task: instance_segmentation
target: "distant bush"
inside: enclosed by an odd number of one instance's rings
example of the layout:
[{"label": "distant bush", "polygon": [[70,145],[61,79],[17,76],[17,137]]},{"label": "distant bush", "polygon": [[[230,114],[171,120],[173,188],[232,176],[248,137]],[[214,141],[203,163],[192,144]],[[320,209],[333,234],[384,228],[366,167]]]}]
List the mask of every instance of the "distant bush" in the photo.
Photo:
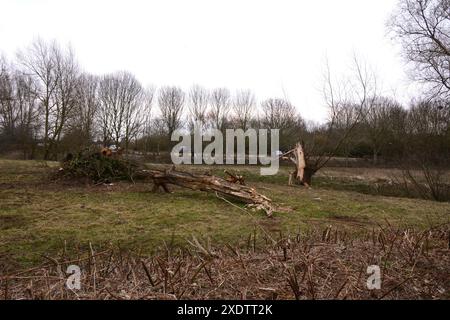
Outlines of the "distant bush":
[{"label": "distant bush", "polygon": [[361,158],[365,156],[372,156],[373,154],[371,146],[367,143],[363,142],[360,142],[357,144],[350,150],[349,155],[351,157],[357,157]]}]

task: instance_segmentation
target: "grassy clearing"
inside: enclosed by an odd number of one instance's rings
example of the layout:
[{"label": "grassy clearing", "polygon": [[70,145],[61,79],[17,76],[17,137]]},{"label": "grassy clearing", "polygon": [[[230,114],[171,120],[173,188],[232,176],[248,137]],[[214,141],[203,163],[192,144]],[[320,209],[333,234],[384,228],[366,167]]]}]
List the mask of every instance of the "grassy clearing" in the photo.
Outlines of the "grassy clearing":
[{"label": "grassy clearing", "polygon": [[[420,195],[408,191],[398,184],[402,179],[403,174],[402,170],[393,168],[371,168],[365,167],[359,168],[331,167],[320,170],[313,178],[313,184],[315,188],[332,190],[356,192],[369,195],[399,197],[403,198],[407,197],[412,198],[421,198]],[[292,171],[292,167],[282,165],[278,174],[273,176],[261,176],[257,166],[234,166],[232,170],[247,177],[245,181],[270,183],[285,186],[287,182],[288,172]],[[215,166],[208,170],[215,174],[222,175],[224,168],[230,170],[230,167],[220,166]],[[422,175],[420,171],[412,170],[411,171],[420,183],[425,183],[425,179]],[[450,170],[443,171],[443,182],[450,186]],[[190,170],[199,171],[205,171],[205,167],[191,166],[187,166]]]},{"label": "grassy clearing", "polygon": [[[450,221],[450,204],[429,201],[368,195],[354,192],[326,189],[319,186],[309,189],[286,186],[285,168],[275,177],[260,177],[255,168],[237,167],[232,169],[246,174],[248,183],[257,187],[260,192],[269,196],[278,204],[292,208],[292,212],[275,214],[273,220],[260,213],[248,213],[209,194],[173,188],[174,194],[150,193],[151,186],[141,183],[136,184],[118,183],[113,185],[85,186],[49,182],[48,175],[49,168],[54,168],[58,164],[27,161],[8,161],[0,160],[0,264],[11,266],[21,266],[33,264],[42,259],[42,254],[53,254],[65,248],[69,251],[73,248],[88,247],[89,241],[97,247],[112,243],[127,248],[139,248],[145,252],[151,252],[166,242],[181,246],[193,236],[204,239],[209,238],[215,243],[246,244],[248,237],[256,231],[261,235],[260,226],[264,227],[273,237],[330,224],[354,233],[388,222],[393,225],[410,226],[422,228]],[[203,171],[209,170],[219,174],[223,172],[223,167],[204,167],[192,169]]]}]

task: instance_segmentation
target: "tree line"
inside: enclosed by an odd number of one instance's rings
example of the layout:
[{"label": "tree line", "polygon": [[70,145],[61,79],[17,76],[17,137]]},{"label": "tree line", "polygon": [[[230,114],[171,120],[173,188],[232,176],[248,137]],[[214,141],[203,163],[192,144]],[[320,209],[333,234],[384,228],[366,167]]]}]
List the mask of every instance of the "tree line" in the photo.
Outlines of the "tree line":
[{"label": "tree line", "polygon": [[302,121],[291,104],[283,99],[269,99],[261,103],[262,116],[258,113],[255,95],[249,90],[239,90],[233,94],[226,88],[219,88],[208,90],[198,85],[193,85],[187,93],[177,86],[166,86],[156,89],[151,86],[145,88],[132,73],[125,71],[99,76],[84,72],[78,63],[72,49],[63,47],[54,41],[48,42],[38,39],[25,49],[18,52],[14,61],[10,62],[3,57],[0,61],[0,144],[2,153],[20,150],[24,159],[41,158],[48,160],[56,159],[67,151],[75,151],[94,145],[114,145],[128,150],[132,148],[148,151],[167,151],[170,145],[170,137],[175,130],[180,129],[192,130],[194,123],[199,123],[205,128],[215,128],[221,130],[228,128],[239,128],[246,129],[262,122],[276,128],[292,128]]},{"label": "tree line", "polygon": [[450,68],[450,34],[449,1],[425,0],[401,0],[388,26],[395,39],[403,45],[405,58],[412,66],[413,74],[425,89],[407,105],[402,105],[393,97],[384,95],[379,89],[379,80],[367,65],[355,57],[351,74],[336,82],[327,64],[324,73],[323,96],[329,111],[327,122],[317,123],[305,120],[290,101],[281,97],[274,97],[258,102],[252,90],[239,90],[232,92],[226,88],[206,88],[195,84],[185,92],[178,86],[165,86],[158,88],[143,85],[132,73],[124,71],[103,75],[93,75],[84,71],[77,61],[74,51],[69,47],[64,47],[54,41],[48,42],[38,39],[25,49],[19,50],[14,60],[0,59],[0,153],[19,152],[24,159],[42,158],[56,160],[68,152],[75,152],[91,146],[119,146],[127,151],[155,152],[170,151],[170,136],[177,129],[192,130],[195,123],[200,123],[203,129],[250,128],[280,129],[280,150],[288,150],[301,138],[310,153],[320,162],[323,154],[347,157],[370,157],[375,164],[381,159],[396,159],[408,157],[419,150],[425,155],[448,156],[450,147]]}]

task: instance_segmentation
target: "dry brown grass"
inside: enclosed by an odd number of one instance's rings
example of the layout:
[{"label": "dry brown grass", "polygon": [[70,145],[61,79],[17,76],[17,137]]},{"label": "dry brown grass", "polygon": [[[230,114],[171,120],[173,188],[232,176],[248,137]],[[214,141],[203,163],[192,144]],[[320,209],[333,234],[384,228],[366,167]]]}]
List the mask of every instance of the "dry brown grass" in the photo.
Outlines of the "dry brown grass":
[{"label": "dry brown grass", "polygon": [[[361,181],[374,183],[384,181],[389,181],[393,179],[393,177],[397,177],[402,175],[402,170],[397,168],[380,168],[372,167],[374,168],[355,167],[351,168],[341,167],[327,167],[319,171],[318,176],[330,178],[346,178],[352,180],[357,180]],[[450,183],[450,170],[445,170],[443,176],[443,180]],[[415,173],[419,173],[421,170],[410,170]]]},{"label": "dry brown grass", "polygon": [[[69,257],[63,252],[59,257],[47,257],[47,262],[37,267],[0,276],[1,298],[6,299],[224,299],[450,299],[450,235],[448,224],[421,231],[385,226],[354,238],[344,231],[332,228],[310,230],[306,233],[276,240],[264,238],[266,244],[256,241],[257,233],[249,237],[247,248],[238,248],[230,245],[215,247],[204,241],[193,239],[185,249],[174,248],[169,243],[155,255],[144,257],[138,253],[111,248],[96,252],[92,250],[80,251],[77,257]],[[65,288],[66,276],[64,272],[69,264],[78,264],[82,269],[81,290],[72,291]],[[368,275],[366,271],[369,265],[379,265],[382,273],[382,290],[368,290],[366,286]]]}]

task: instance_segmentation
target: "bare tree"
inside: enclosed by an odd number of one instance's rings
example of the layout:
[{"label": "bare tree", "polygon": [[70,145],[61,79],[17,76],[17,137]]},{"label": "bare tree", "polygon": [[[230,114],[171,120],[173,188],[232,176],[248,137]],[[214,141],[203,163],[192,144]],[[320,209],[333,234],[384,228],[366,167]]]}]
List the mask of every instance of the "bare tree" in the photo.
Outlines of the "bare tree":
[{"label": "bare tree", "polygon": [[[295,166],[295,170],[290,173],[289,183],[291,184],[295,181],[300,184],[310,187],[312,177],[315,173],[326,165],[331,159],[339,151],[350,136],[353,131],[363,118],[364,112],[367,106],[373,104],[377,95],[377,87],[375,75],[366,64],[362,63],[355,56],[354,61],[354,76],[346,82],[348,85],[340,85],[336,86],[333,81],[328,63],[326,65],[324,92],[324,96],[329,109],[329,118],[328,122],[324,128],[306,139],[301,139],[294,148],[283,155],[283,158],[291,160]],[[345,126],[344,130],[338,130],[340,121],[339,120],[345,109],[351,104],[353,105],[355,114],[351,116]]]},{"label": "bare tree", "polygon": [[146,88],[144,101],[145,101],[142,112],[142,120],[143,118],[142,131],[144,152],[147,153],[149,150],[150,139],[152,135],[154,122],[152,111],[155,89],[152,85]]},{"label": "bare tree", "polygon": [[39,122],[38,121],[38,105],[35,84],[32,77],[23,74],[19,72],[12,67],[8,67],[5,61],[0,61],[0,134],[3,136],[2,140],[13,148],[22,150],[24,159],[32,158],[34,154],[35,145]]},{"label": "bare tree", "polygon": [[450,131],[450,106],[449,102],[443,101],[437,101],[431,102],[421,100],[413,103],[408,113],[408,131],[410,134],[417,135],[439,136],[444,135]]},{"label": "bare tree", "polygon": [[223,131],[225,127],[227,121],[227,117],[230,110],[231,98],[229,90],[225,88],[217,88],[212,91],[210,97],[210,103],[211,107],[208,116],[211,122],[213,128]]},{"label": "bare tree", "polygon": [[279,129],[285,129],[291,127],[295,123],[296,111],[295,107],[288,101],[283,99],[275,98],[271,98],[262,102],[261,105],[263,113],[263,123],[270,128]]},{"label": "bare tree", "polygon": [[24,69],[24,73],[30,75],[36,80],[37,88],[37,95],[41,104],[44,121],[43,143],[44,147],[44,159],[56,159],[58,152],[58,145],[65,126],[73,111],[75,105],[76,89],[78,83],[79,69],[73,52],[71,48],[63,49],[55,42],[47,43],[39,39],[24,51],[18,53],[18,58]]},{"label": "bare tree", "polygon": [[4,56],[0,57],[0,101],[4,103],[8,99],[10,98],[10,95],[8,91],[10,77],[9,74],[8,65],[5,58],[3,57]]},{"label": "bare tree", "polygon": [[450,104],[446,101],[423,101],[413,102],[413,103],[407,114],[407,123],[405,133],[407,138],[403,139],[404,144],[405,154],[400,160],[399,167],[402,168],[402,175],[393,178],[400,182],[399,187],[408,194],[429,199],[440,201],[450,201],[450,188],[448,184],[445,180],[445,174],[448,169],[450,150],[449,140],[450,136]]},{"label": "bare tree", "polygon": [[40,39],[38,39],[31,44],[25,51],[19,51],[17,55],[19,61],[24,68],[24,73],[29,74],[35,78],[37,83],[37,93],[41,106],[44,120],[43,145],[45,155],[44,158],[47,159],[50,151],[50,135],[52,119],[56,103],[53,97],[54,92],[56,89],[58,80],[56,70],[56,63],[54,55],[59,49],[56,43],[57,42],[47,43]]},{"label": "bare tree", "polygon": [[59,143],[63,134],[67,122],[74,116],[77,102],[77,94],[79,82],[80,71],[73,52],[70,47],[66,50],[55,48],[54,57],[56,64],[56,71],[57,85],[54,91],[55,108],[52,121],[49,149],[46,152],[45,158],[48,158],[51,151],[53,153],[52,158],[56,160],[59,152]]},{"label": "bare tree", "polygon": [[365,106],[364,115],[364,127],[373,152],[373,164],[377,164],[378,160],[378,155],[387,141],[387,137],[391,129],[391,123],[390,118],[392,114],[392,109],[397,108],[403,108],[399,103],[392,99],[387,97],[377,97],[374,102]]},{"label": "bare tree", "polygon": [[431,98],[437,97],[446,98],[450,98],[450,0],[401,0],[388,25],[395,37],[400,39],[405,57],[409,61],[414,64],[413,73],[415,79],[431,86]]},{"label": "bare tree", "polygon": [[240,90],[236,92],[233,101],[233,108],[236,125],[239,128],[246,130],[250,122],[252,114],[252,111],[255,107],[255,98],[253,93],[249,90]]},{"label": "bare tree", "polygon": [[342,100],[338,102],[339,105],[336,109],[336,113],[331,116],[335,118],[329,123],[333,123],[334,128],[329,133],[333,132],[330,138],[330,144],[336,143],[338,141],[342,138],[344,138],[341,144],[342,151],[345,158],[346,164],[348,164],[348,160],[350,153],[350,151],[353,146],[354,140],[353,140],[355,135],[358,134],[356,128],[352,128],[357,122],[361,112],[359,105],[352,102],[348,100]]},{"label": "bare tree", "polygon": [[16,109],[14,105],[15,100],[14,79],[12,74],[11,69],[8,65],[4,57],[0,62],[0,68],[1,72],[0,77],[0,123],[3,135],[13,136],[17,116]]},{"label": "bare tree", "polygon": [[260,122],[259,127],[273,129],[280,129],[279,144],[281,150],[285,150],[292,146],[292,144],[296,142],[296,138],[304,123],[302,118],[296,114],[296,109],[288,100],[277,98],[269,98],[261,103],[262,115]]},{"label": "bare tree", "polygon": [[145,108],[148,98],[144,89],[137,79],[130,72],[119,72],[117,73],[104,76],[100,83],[100,99],[101,103],[99,111],[99,123],[101,128],[104,144],[111,142],[118,147],[123,144],[126,150],[128,150],[130,141],[138,136],[142,125],[142,113]]},{"label": "bare tree", "polygon": [[22,150],[24,159],[34,158],[37,135],[40,127],[39,118],[39,106],[36,91],[36,86],[32,77],[18,73],[16,73],[15,80],[16,84],[15,103],[17,112],[16,135],[20,146]]},{"label": "bare tree", "polygon": [[205,129],[207,117],[207,111],[209,103],[209,91],[199,85],[195,85],[190,88],[189,95],[189,103],[188,107],[190,115],[190,125],[192,129],[195,123],[199,123],[202,127],[202,129]]},{"label": "bare tree", "polygon": [[405,143],[404,142],[408,134],[407,125],[408,111],[403,106],[399,105],[392,108],[390,108],[388,120],[389,124],[389,140],[383,147],[387,155],[392,158],[401,158],[407,156]]},{"label": "bare tree", "polygon": [[85,73],[84,73],[79,77],[79,81],[76,92],[76,101],[73,115],[70,119],[66,130],[65,131],[65,137],[73,148],[75,145],[80,148],[89,146],[94,140],[98,130],[97,129],[95,120],[100,107],[99,90],[99,77]]},{"label": "bare tree", "polygon": [[185,94],[180,88],[176,87],[165,86],[160,89],[158,99],[158,103],[161,114],[161,118],[165,126],[169,139],[169,141],[173,132],[181,127],[181,118],[185,100]]}]

